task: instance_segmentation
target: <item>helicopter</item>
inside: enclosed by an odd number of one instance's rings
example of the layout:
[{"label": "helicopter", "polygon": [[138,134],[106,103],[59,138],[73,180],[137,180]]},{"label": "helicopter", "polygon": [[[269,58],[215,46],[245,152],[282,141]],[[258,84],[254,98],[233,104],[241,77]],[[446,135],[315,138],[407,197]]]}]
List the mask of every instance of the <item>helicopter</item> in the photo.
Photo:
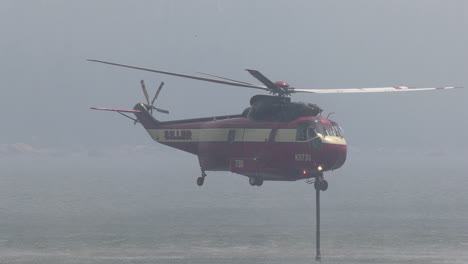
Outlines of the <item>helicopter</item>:
[{"label": "helicopter", "polygon": [[[455,89],[460,87],[450,86],[446,87],[414,88],[403,86],[372,88],[322,89],[297,89],[282,81],[273,82],[257,70],[247,69],[245,70],[263,84],[259,85],[206,73],[198,73],[206,77],[152,69],[93,59],[87,61],[156,73],[232,86],[244,87],[266,91],[269,95],[260,94],[252,96],[249,106],[239,114],[227,115],[168,121],[160,121],[153,117],[153,110],[169,115],[168,111],[154,106],[164,84],[162,81],[151,101],[143,79],[140,83],[146,101],[138,103],[131,109],[125,109],[98,107],[90,107],[95,110],[116,112],[142,125],[152,139],[157,142],[198,156],[201,174],[196,180],[197,186],[203,186],[207,171],[228,171],[248,177],[251,186],[262,186],[264,181],[292,181],[313,179],[308,183],[313,183],[316,189],[323,191],[328,190],[328,182],[323,178],[324,172],[338,169],[345,163],[347,154],[347,145],[342,128],[334,121],[320,115],[324,111],[316,104],[291,101],[290,96],[295,93],[335,94],[352,93],[410,92]],[[134,118],[128,114],[135,114]]]},{"label": "helicopter", "polygon": [[[160,121],[153,117],[153,110],[167,115],[169,111],[154,106],[164,84],[162,81],[151,101],[143,79],[140,83],[146,101],[138,103],[131,109],[123,109],[99,107],[90,107],[95,110],[116,112],[142,125],[151,137],[157,142],[198,156],[201,174],[196,180],[197,186],[203,186],[207,171],[228,171],[248,177],[251,186],[262,186],[264,181],[295,181],[303,179],[314,186],[316,193],[316,261],[321,261],[320,240],[320,192],[328,190],[328,183],[324,178],[324,172],[339,169],[345,163],[347,155],[347,145],[342,128],[334,121],[321,115],[323,111],[317,104],[292,102],[290,96],[295,93],[331,94],[357,93],[408,92],[442,90],[461,88],[452,86],[445,87],[413,88],[402,86],[370,88],[324,89],[297,89],[282,81],[273,82],[257,70],[247,69],[245,70],[263,85],[254,84],[206,73],[198,73],[204,77],[140,67],[92,59],[88,61],[156,73],[232,86],[251,88],[266,91],[270,95],[254,95],[250,100],[250,106],[238,114],[169,121]],[[135,114],[134,118],[128,114]]]}]

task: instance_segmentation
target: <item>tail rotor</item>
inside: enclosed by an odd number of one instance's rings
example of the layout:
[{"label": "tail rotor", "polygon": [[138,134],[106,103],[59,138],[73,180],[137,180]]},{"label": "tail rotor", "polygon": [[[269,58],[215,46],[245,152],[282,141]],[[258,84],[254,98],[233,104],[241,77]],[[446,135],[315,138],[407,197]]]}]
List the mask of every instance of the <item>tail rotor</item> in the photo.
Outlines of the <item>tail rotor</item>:
[{"label": "tail rotor", "polygon": [[148,92],[145,85],[144,80],[140,80],[142,81],[140,83],[147,103],[145,105],[151,114],[152,114],[154,109],[155,110],[158,112],[162,113],[169,114],[169,112],[170,111],[155,107],[154,104],[155,101],[158,97],[160,92],[164,85],[164,82],[161,82],[152,100],[150,101],[149,97]]}]

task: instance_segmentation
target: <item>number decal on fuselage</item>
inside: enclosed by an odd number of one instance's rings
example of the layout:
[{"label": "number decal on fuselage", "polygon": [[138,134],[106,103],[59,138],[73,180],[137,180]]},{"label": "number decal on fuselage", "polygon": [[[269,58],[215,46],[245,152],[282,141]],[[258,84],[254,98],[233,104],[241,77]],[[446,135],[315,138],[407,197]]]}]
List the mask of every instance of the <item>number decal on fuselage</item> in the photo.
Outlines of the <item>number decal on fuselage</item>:
[{"label": "number decal on fuselage", "polygon": [[295,154],[295,160],[298,161],[312,161],[312,159],[311,154],[299,153],[297,154]]}]

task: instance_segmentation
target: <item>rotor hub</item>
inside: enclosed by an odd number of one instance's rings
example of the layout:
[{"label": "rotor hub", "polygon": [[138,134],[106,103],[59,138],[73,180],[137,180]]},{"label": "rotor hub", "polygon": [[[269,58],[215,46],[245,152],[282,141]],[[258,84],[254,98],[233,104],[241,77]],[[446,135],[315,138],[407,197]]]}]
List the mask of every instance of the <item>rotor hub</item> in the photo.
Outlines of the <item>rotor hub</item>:
[{"label": "rotor hub", "polygon": [[289,84],[287,82],[283,81],[276,81],[275,84],[280,87],[284,88],[288,88],[289,86]]}]

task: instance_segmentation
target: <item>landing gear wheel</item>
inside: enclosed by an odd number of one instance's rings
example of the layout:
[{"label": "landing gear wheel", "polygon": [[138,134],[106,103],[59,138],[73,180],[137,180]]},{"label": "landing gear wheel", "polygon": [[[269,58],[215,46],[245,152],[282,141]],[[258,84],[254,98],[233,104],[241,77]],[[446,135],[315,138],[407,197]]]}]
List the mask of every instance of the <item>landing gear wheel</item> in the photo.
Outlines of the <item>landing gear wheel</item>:
[{"label": "landing gear wheel", "polygon": [[262,177],[257,177],[256,180],[256,185],[258,186],[262,186],[263,182],[264,181]]},{"label": "landing gear wheel", "polygon": [[199,176],[197,179],[197,185],[199,186],[203,186],[205,177],[208,175],[206,174],[204,169],[202,167],[201,170],[202,174],[200,178]]},{"label": "landing gear wheel", "polygon": [[253,177],[249,177],[249,184],[252,186],[256,186],[256,178],[252,176]]},{"label": "landing gear wheel", "polygon": [[318,180],[317,179],[314,183],[314,187],[316,191],[317,190],[326,191],[328,188],[328,182],[326,180],[322,179]]},{"label": "landing gear wheel", "polygon": [[328,188],[328,182],[326,180],[322,180],[320,186],[320,190],[322,191],[326,191]]},{"label": "landing gear wheel", "polygon": [[257,177],[252,176],[250,177],[249,178],[249,182],[251,186],[262,186],[263,182],[264,181],[262,177],[256,176]]},{"label": "landing gear wheel", "polygon": [[316,180],[315,179],[314,186],[315,190],[320,190],[320,181]]},{"label": "landing gear wheel", "polygon": [[197,180],[197,184],[198,186],[202,186],[204,183],[204,177],[198,177]]}]

